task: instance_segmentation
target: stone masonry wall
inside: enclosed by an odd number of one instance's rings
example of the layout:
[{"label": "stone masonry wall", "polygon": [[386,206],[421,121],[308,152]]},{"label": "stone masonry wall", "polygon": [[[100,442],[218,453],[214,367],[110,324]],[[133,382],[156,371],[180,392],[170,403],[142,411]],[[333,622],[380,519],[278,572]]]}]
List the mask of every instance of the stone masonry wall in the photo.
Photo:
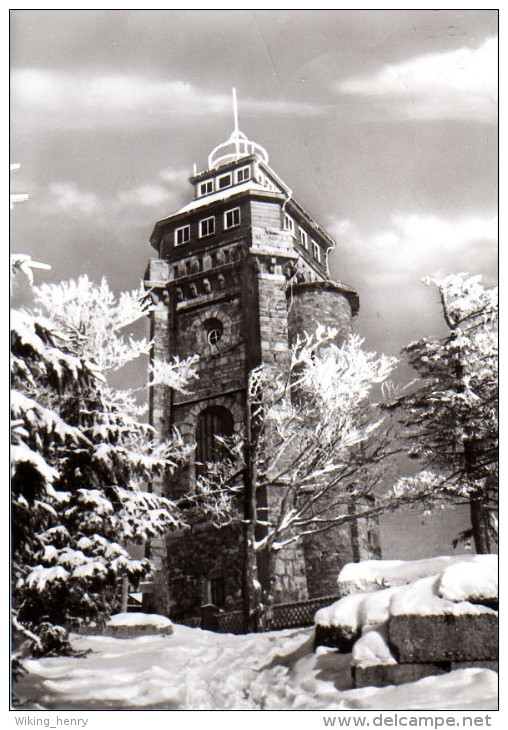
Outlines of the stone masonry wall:
[{"label": "stone masonry wall", "polygon": [[[198,379],[191,384],[192,396],[196,400],[240,388],[244,388],[244,366],[245,350],[242,329],[241,299],[239,293],[226,300],[188,311],[177,311],[177,325],[175,335],[175,353],[181,357],[186,357],[191,354],[198,354],[197,370]],[[210,345],[206,335],[206,322],[210,319],[218,319],[224,328],[222,337],[216,344]],[[188,395],[175,394],[174,405],[188,399]]]},{"label": "stone masonry wall", "polygon": [[336,343],[341,344],[352,331],[352,313],[351,306],[348,300],[338,289],[330,288],[328,282],[297,285],[288,290],[288,333],[290,342],[293,343],[299,334],[316,332],[318,324],[338,329]]},{"label": "stone masonry wall", "polygon": [[345,563],[380,557],[377,540],[377,526],[374,521],[359,520],[337,527],[333,527],[326,531],[304,538],[303,545],[307,575],[308,597],[318,597],[324,595],[331,595],[337,593],[337,578]]},{"label": "stone masonry wall", "polygon": [[[273,554],[272,568],[275,579],[274,602],[278,603],[304,600],[308,598],[307,578],[305,558],[303,546],[300,542],[296,542],[291,545]],[[269,511],[273,514],[278,514],[283,486],[273,486],[268,489],[267,499]]]},{"label": "stone masonry wall", "polygon": [[[153,288],[154,295],[156,303],[150,317],[150,336],[153,342],[150,354],[150,362],[159,361],[164,361],[168,360],[169,332],[168,297],[164,289],[169,273],[169,268],[166,262],[159,259],[151,259],[147,274],[147,288]],[[166,387],[158,386],[150,389],[150,420],[157,432],[163,439],[167,434],[168,393]],[[162,491],[160,483],[157,490]]]},{"label": "stone masonry wall", "polygon": [[[259,313],[262,362],[269,368],[273,368],[275,375],[288,369],[290,362],[287,321],[287,308],[285,291],[287,279],[280,273],[272,273],[260,272],[258,277],[259,295]],[[275,578],[275,587],[274,598],[276,602],[307,599],[307,586],[304,557],[302,547],[296,543],[275,554],[272,567]],[[272,518],[278,514],[281,486],[268,487],[268,508]]]},{"label": "stone masonry wall", "polygon": [[199,616],[201,606],[210,603],[212,598],[211,582],[216,581],[221,583],[224,596],[224,605],[220,607],[226,610],[233,610],[241,608],[242,564],[242,542],[240,525],[231,525],[220,530],[209,525],[197,524],[192,529],[166,537],[167,565],[166,580],[169,597],[168,615],[176,621],[190,617]]},{"label": "stone masonry wall", "polygon": [[[168,277],[168,266],[165,262],[158,259],[151,259],[147,273],[147,289],[152,289],[156,303],[150,317],[150,336],[153,342],[152,349],[150,353],[150,361],[165,361],[168,357],[169,335],[169,300],[164,288]],[[169,607],[169,594],[167,582],[165,578],[167,571],[167,554],[165,541],[162,537],[151,540],[149,552],[154,569],[154,593],[144,595],[144,607],[164,615],[168,613]],[[170,394],[165,386],[158,386],[150,389],[149,400],[150,421],[162,440],[167,436],[169,426],[168,417]],[[165,495],[166,491],[165,479],[161,477],[153,480],[151,488],[155,493]]]},{"label": "stone masonry wall", "polygon": [[261,348],[261,361],[268,366],[274,365],[277,372],[284,370],[288,367],[290,361],[288,337],[288,323],[285,290],[286,279],[282,273],[272,273],[260,272],[258,277],[259,295],[259,313]]}]

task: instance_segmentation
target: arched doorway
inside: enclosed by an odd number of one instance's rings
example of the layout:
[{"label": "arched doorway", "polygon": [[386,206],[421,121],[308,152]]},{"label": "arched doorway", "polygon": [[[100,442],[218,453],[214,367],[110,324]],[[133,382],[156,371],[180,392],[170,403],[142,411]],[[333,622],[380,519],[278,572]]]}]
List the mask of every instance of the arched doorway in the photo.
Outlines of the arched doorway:
[{"label": "arched doorway", "polygon": [[198,416],[196,430],[196,474],[203,473],[206,463],[210,462],[219,461],[224,457],[224,448],[216,439],[217,436],[228,436],[232,435],[234,428],[233,418],[229,410],[221,406],[210,406],[200,412]]}]

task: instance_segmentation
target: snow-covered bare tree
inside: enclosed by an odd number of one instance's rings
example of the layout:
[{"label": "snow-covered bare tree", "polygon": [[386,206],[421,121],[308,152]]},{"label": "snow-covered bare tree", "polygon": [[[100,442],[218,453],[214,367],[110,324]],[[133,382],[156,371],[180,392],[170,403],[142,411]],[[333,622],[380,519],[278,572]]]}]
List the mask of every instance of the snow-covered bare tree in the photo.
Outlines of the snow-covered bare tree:
[{"label": "snow-covered bare tree", "polygon": [[[133,393],[118,390],[108,385],[104,372],[121,367],[147,349],[149,343],[122,336],[125,327],[146,314],[148,305],[136,291],[115,298],[104,280],[98,287],[84,277],[77,281],[35,288],[38,310],[12,312],[13,518],[13,541],[15,622],[18,629],[31,635],[36,653],[65,650],[67,629],[91,621],[102,622],[118,605],[119,580],[126,576],[134,585],[151,570],[148,560],[134,560],[124,547],[126,541],[141,542],[182,523],[172,502],[147,490],[152,478],[163,470],[173,470],[189,453],[177,431],[168,442],[160,443],[149,425],[143,421]],[[185,381],[193,375],[193,361],[170,363],[161,376],[168,387],[183,389]],[[19,256],[14,259],[15,269],[26,271],[31,261]]]},{"label": "snow-covered bare tree", "polygon": [[444,320],[449,332],[441,339],[423,339],[406,346],[404,353],[419,377],[413,392],[396,400],[395,404],[404,407],[403,422],[410,455],[422,463],[422,471],[415,476],[402,478],[394,486],[394,496],[430,500],[449,500],[470,505],[471,527],[463,536],[473,538],[476,551],[480,553],[490,552],[497,532],[498,489],[498,338],[497,330],[498,304],[497,288],[485,289],[481,283],[481,277],[458,274],[439,280],[428,278],[423,283],[437,287]]},{"label": "snow-covered bare tree", "polygon": [[[244,437],[221,439],[228,457],[215,464],[209,464],[199,480],[195,500],[202,502],[209,517],[219,524],[238,517],[235,495],[243,495],[245,514],[244,618],[247,627],[253,630],[269,625],[275,578],[272,566],[275,553],[305,537],[360,518],[377,515],[388,504],[372,502],[372,498],[381,483],[384,462],[397,449],[392,439],[390,418],[382,415],[372,398],[395,366],[396,359],[363,351],[361,338],[352,335],[342,346],[335,345],[336,330],[319,327],[315,334],[299,338],[291,349],[291,362],[287,372],[277,374],[271,367],[259,367],[250,373],[248,395],[250,416]],[[257,558],[261,553],[270,579],[270,584],[263,590],[258,579]],[[260,496],[264,490],[271,490],[270,510],[260,509]]]}]

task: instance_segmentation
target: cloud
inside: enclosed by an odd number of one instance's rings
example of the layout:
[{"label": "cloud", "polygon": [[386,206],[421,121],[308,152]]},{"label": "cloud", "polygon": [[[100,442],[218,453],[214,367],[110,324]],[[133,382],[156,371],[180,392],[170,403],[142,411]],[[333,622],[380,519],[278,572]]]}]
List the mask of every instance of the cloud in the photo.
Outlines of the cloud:
[{"label": "cloud", "polygon": [[175,199],[174,193],[166,188],[159,185],[151,184],[142,184],[131,190],[120,191],[116,198],[116,202],[120,207],[124,206],[129,207],[161,207],[172,205]]},{"label": "cloud", "polygon": [[455,219],[447,219],[431,214],[408,214],[393,216],[388,225],[376,232],[363,233],[353,221],[343,220],[332,222],[330,229],[337,241],[337,251],[342,252],[350,267],[365,279],[388,282],[407,281],[427,275],[442,276],[452,272],[465,271],[472,273],[493,273],[497,255],[498,228],[496,214],[459,217]]},{"label": "cloud", "polygon": [[[13,69],[11,75],[11,105],[14,119],[18,114],[25,125],[34,124],[38,127],[67,128],[120,128],[138,125],[151,128],[162,128],[170,121],[187,124],[189,118],[200,119],[215,115],[231,114],[232,103],[230,93],[216,94],[202,90],[183,80],[162,80],[148,76],[122,74],[100,75],[43,69]],[[245,98],[241,101],[242,112],[264,115],[281,115],[294,114],[307,116],[321,113],[321,109],[310,104],[279,100],[261,100]]]},{"label": "cloud", "polygon": [[180,186],[187,181],[190,176],[190,170],[186,168],[179,168],[167,167],[159,172],[158,176],[161,180],[165,182],[176,186]]},{"label": "cloud", "polygon": [[62,214],[67,215],[71,214],[88,217],[95,214],[100,211],[102,207],[100,199],[97,195],[91,192],[82,190],[76,185],[72,183],[62,182],[56,182],[50,184],[46,193],[43,198],[34,197],[34,204],[40,212]]},{"label": "cloud", "polygon": [[430,214],[410,213],[391,217],[385,226],[376,231],[366,231],[351,220],[335,220],[328,227],[338,243],[330,259],[331,274],[356,288],[360,296],[360,315],[355,327],[366,339],[368,348],[395,354],[407,343],[423,336],[439,336],[444,333],[439,303],[434,290],[421,284],[421,279],[426,275],[441,277],[450,273],[464,272],[482,275],[484,286],[496,285],[497,275],[497,222],[495,214],[468,215],[446,218]]},{"label": "cloud", "polygon": [[139,214],[145,217],[142,209],[151,208],[158,208],[161,213],[176,209],[181,203],[179,193],[163,185],[146,183],[127,190],[120,190],[114,195],[106,199],[94,192],[84,189],[72,182],[55,182],[50,184],[46,190],[40,190],[33,197],[32,207],[39,213],[47,217],[63,215],[69,219],[76,218],[87,218],[101,214],[119,214],[129,213],[133,215]]},{"label": "cloud", "polygon": [[372,101],[389,117],[426,120],[449,119],[468,119],[484,122],[497,122],[497,38],[488,38],[477,48],[464,47],[451,51],[421,55],[396,64],[388,64],[369,77],[347,78],[334,86],[341,94],[365,97]]}]

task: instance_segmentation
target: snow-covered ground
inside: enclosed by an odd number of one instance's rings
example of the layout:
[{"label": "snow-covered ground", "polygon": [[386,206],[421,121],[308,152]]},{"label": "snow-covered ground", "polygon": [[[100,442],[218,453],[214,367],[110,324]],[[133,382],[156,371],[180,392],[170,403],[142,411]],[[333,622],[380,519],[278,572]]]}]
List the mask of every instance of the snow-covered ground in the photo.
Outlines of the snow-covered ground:
[{"label": "snow-covered ground", "polygon": [[403,685],[380,688],[351,689],[350,664],[352,656],[321,648],[314,654],[312,629],[303,629],[237,636],[216,633],[175,625],[172,636],[150,635],[127,639],[98,636],[72,636],[75,649],[92,651],[85,657],[64,657],[30,660],[25,664],[29,671],[17,685],[15,691],[23,709],[369,709],[457,709],[468,710],[495,709],[497,705],[497,674],[487,669],[463,669]]}]

